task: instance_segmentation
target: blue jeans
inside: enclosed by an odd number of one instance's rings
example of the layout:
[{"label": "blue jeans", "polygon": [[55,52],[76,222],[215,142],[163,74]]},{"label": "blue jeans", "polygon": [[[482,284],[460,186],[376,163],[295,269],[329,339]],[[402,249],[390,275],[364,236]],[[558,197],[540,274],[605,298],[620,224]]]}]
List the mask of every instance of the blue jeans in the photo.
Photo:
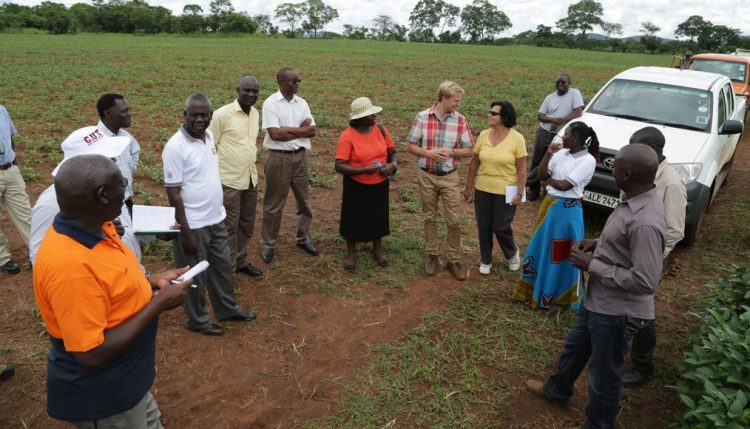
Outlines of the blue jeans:
[{"label": "blue jeans", "polygon": [[586,409],[586,421],[581,427],[585,429],[613,429],[619,403],[621,384],[621,375],[626,349],[625,334],[626,316],[613,316],[590,312],[581,307],[575,324],[569,333],[558,363],[557,373],[551,376],[544,385],[544,393],[548,400],[565,406],[573,394],[574,384],[584,367],[589,363],[588,384],[589,401]]}]

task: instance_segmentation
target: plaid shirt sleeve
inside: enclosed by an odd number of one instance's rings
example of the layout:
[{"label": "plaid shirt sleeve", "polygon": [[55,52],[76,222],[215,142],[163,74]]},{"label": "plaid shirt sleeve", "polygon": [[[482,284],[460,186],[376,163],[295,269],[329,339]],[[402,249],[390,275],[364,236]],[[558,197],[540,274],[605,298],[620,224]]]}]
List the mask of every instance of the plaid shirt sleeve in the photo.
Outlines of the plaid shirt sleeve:
[{"label": "plaid shirt sleeve", "polygon": [[415,118],[412,126],[407,138],[409,142],[414,143],[422,147],[422,142],[424,122],[419,114]]},{"label": "plaid shirt sleeve", "polygon": [[474,139],[467,121],[463,118],[461,122],[459,131],[460,133],[459,143],[461,148],[473,147],[475,143]]}]

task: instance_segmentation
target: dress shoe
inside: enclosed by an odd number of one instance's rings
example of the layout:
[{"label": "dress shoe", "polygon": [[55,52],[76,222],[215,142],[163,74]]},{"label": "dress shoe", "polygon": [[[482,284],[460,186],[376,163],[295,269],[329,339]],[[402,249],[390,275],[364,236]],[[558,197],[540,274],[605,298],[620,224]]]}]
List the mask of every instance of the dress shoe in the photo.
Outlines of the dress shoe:
[{"label": "dress shoe", "polygon": [[252,321],[256,320],[256,314],[252,312],[246,312],[240,311],[239,313],[233,316],[229,317],[230,318],[220,319],[223,321]]},{"label": "dress shoe", "polygon": [[243,267],[236,270],[237,273],[241,273],[255,278],[263,276],[263,274],[262,270],[257,267],[253,266],[249,264]]},{"label": "dress shoe", "polygon": [[622,385],[625,387],[637,387],[642,385],[652,378],[653,374],[634,370],[628,372],[623,374],[621,378]]},{"label": "dress shoe", "polygon": [[15,371],[15,366],[11,364],[6,364],[1,366],[0,369],[0,380],[4,380],[8,379],[14,375]]},{"label": "dress shoe", "polygon": [[224,329],[220,326],[212,323],[210,327],[199,329],[191,328],[187,328],[190,330],[197,333],[208,336],[220,336],[224,334]]},{"label": "dress shoe", "polygon": [[0,272],[2,272],[8,274],[17,274],[21,272],[20,268],[17,263],[12,260],[10,260],[4,264],[0,267]]},{"label": "dress shoe", "polygon": [[261,252],[261,260],[265,263],[269,263],[273,260],[274,254],[274,249],[270,248],[263,248]]},{"label": "dress shoe", "polygon": [[563,408],[567,408],[567,403],[563,402],[554,401],[547,397],[544,391],[544,383],[540,381],[532,379],[527,379],[525,383],[526,386],[529,391],[536,396],[545,400],[552,404]]},{"label": "dress shoe", "polygon": [[460,262],[448,262],[446,267],[450,274],[457,280],[462,281],[466,280],[467,276],[466,269],[463,268]]},{"label": "dress shoe", "polygon": [[428,276],[434,276],[442,266],[439,257],[436,255],[429,255],[425,265],[425,274]]},{"label": "dress shoe", "polygon": [[308,240],[304,242],[297,242],[297,246],[301,248],[303,250],[308,254],[312,256],[317,256],[320,254],[319,253],[315,246]]}]

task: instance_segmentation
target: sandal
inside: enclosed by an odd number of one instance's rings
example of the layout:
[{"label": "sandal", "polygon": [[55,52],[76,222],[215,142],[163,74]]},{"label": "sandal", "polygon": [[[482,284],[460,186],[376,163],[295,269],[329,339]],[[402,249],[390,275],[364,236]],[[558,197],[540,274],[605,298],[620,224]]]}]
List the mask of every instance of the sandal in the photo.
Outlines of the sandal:
[{"label": "sandal", "polygon": [[375,260],[376,264],[380,267],[387,267],[389,266],[389,262],[387,258],[385,258],[381,260],[378,257],[375,253],[376,252],[372,252],[373,257]]}]

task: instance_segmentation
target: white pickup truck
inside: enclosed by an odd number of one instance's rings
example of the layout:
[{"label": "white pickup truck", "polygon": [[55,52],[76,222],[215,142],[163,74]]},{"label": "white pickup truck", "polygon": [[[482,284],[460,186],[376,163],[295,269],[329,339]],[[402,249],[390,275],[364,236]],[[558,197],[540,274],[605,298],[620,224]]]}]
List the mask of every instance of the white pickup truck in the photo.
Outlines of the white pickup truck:
[{"label": "white pickup truck", "polygon": [[[596,130],[600,142],[601,156],[594,176],[585,191],[584,202],[612,209],[619,201],[619,193],[612,176],[613,160],[618,150],[629,143],[630,136],[636,131],[646,126],[653,126],[661,130],[666,139],[664,154],[668,162],[677,169],[686,185],[688,202],[684,243],[691,244],[696,240],[705,213],[730,172],[736,148],[743,130],[746,104],[737,102],[731,81],[723,75],[695,71],[656,67],[636,67],[618,74],[603,87],[586,107],[580,119]],[[552,142],[560,142],[564,127]]]}]

